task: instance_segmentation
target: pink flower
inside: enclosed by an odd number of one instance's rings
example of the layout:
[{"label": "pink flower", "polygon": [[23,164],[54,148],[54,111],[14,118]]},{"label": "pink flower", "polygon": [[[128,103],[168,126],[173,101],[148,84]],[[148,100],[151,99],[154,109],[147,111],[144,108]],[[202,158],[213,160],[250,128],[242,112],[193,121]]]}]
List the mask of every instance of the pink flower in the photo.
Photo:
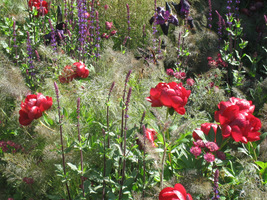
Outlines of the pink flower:
[{"label": "pink flower", "polygon": [[177,112],[182,115],[186,114],[185,113],[185,109],[184,106],[185,106],[191,93],[191,90],[186,90],[182,85],[182,83],[177,84],[176,82],[173,82],[169,83],[159,83],[156,87],[151,89],[150,92],[150,96],[145,99],[152,103],[152,107],[158,107],[165,106],[169,108],[172,108]]},{"label": "pink flower", "polygon": [[106,10],[110,7],[107,5],[108,4],[104,5],[104,9]]},{"label": "pink flower", "polygon": [[103,33],[101,36],[101,38],[105,38],[107,34],[108,33]]},{"label": "pink flower", "polygon": [[195,82],[193,79],[189,78],[186,80],[188,86],[193,86]]},{"label": "pink flower", "polygon": [[199,139],[201,140],[197,140],[196,142],[193,142],[194,146],[199,146],[197,147],[204,148],[205,146],[205,142],[204,144],[203,140]]},{"label": "pink flower", "polygon": [[208,162],[213,162],[215,160],[215,156],[211,153],[207,153],[204,155],[204,159]]},{"label": "pink flower", "polygon": [[186,73],[184,72],[178,72],[174,73],[174,75],[177,79],[182,80],[186,78]]},{"label": "pink flower", "polygon": [[174,72],[173,69],[170,68],[166,70],[167,75],[172,76],[174,76]]},{"label": "pink flower", "polygon": [[219,150],[219,148],[217,144],[213,142],[207,142],[205,145],[205,147],[209,149],[210,152],[213,152]]},{"label": "pink flower", "polygon": [[117,32],[118,31],[114,30],[110,32],[110,36],[112,36],[116,34]]},{"label": "pink flower", "polygon": [[175,184],[174,188],[170,187],[167,187],[162,190],[159,195],[159,200],[193,200],[192,196],[188,193],[186,191],[182,184]]},{"label": "pink flower", "polygon": [[112,22],[105,22],[106,28],[108,30],[110,30],[112,28],[113,24]]},{"label": "pink flower", "polygon": [[198,155],[199,156],[200,155],[202,151],[200,147],[196,146],[190,148],[190,152],[195,156],[196,159]]}]

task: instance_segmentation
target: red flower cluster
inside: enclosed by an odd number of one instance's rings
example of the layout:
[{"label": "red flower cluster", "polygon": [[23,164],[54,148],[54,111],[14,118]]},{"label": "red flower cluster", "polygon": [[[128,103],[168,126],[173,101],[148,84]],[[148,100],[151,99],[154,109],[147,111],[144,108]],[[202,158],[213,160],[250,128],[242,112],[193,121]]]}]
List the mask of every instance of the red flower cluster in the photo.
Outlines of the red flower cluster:
[{"label": "red flower cluster", "polygon": [[36,17],[39,17],[39,15],[43,16],[47,14],[48,12],[48,4],[47,2],[43,0],[42,3],[42,5],[40,1],[41,0],[29,0],[28,5],[31,10],[32,10],[34,6],[37,9],[38,13]]},{"label": "red flower cluster", "polygon": [[186,90],[182,85],[182,83],[177,84],[176,82],[173,82],[169,83],[159,83],[155,88],[151,88],[150,92],[150,96],[145,99],[152,103],[152,107],[158,107],[165,106],[169,108],[172,108],[177,112],[182,115],[186,114],[185,113],[185,109],[184,106],[185,106],[191,93],[191,90]]},{"label": "red flower cluster", "polygon": [[179,184],[175,184],[174,188],[171,187],[167,187],[162,190],[159,195],[159,200],[193,200],[192,196],[188,193],[186,191],[183,185]]},{"label": "red flower cluster", "polygon": [[0,141],[0,148],[1,148],[3,152],[8,152],[8,150],[11,150],[12,153],[14,153],[21,149],[21,150],[25,150],[20,146],[22,145],[17,144],[12,141],[6,141],[8,142],[4,141]]},{"label": "red flower cluster", "polygon": [[34,183],[34,179],[33,178],[25,177],[23,178],[23,182],[24,182],[29,185],[32,185]]},{"label": "red flower cluster", "polygon": [[[193,133],[193,137],[196,142],[193,142],[194,146],[192,148],[191,146],[190,152],[197,158],[202,153],[202,149],[203,149],[205,153],[204,158],[207,162],[212,162],[215,160],[215,156],[214,153],[216,153],[217,157],[222,160],[225,160],[225,155],[223,152],[219,151],[219,147],[216,142],[216,137],[218,126],[219,128],[218,124],[209,123],[205,123],[201,125],[201,128],[197,128]],[[214,143],[213,141],[204,142],[200,137],[198,134],[199,131],[202,131],[205,135],[209,135],[210,129],[212,128],[215,134],[215,139]]]},{"label": "red flower cluster", "polygon": [[21,109],[19,112],[20,117],[19,118],[19,123],[24,126],[26,126],[30,124],[34,119],[37,119],[42,116],[42,112],[43,112],[51,107],[53,103],[52,98],[47,96],[46,97],[42,94],[41,93],[37,93],[37,95],[33,94],[28,95],[25,100],[25,102],[21,102]]},{"label": "red flower cluster", "polygon": [[[101,36],[102,38],[109,39],[109,37],[110,37],[116,34],[118,32],[116,30],[112,30],[109,34],[105,33],[104,32]],[[113,27],[113,23],[111,22],[106,21],[105,23],[106,29],[107,30],[111,30]]]},{"label": "red flower cluster", "polygon": [[260,140],[259,135],[260,135],[259,131],[261,127],[261,121],[251,114],[254,112],[255,107],[252,102],[244,99],[234,98],[236,97],[231,97],[229,101],[225,102],[221,101],[218,105],[219,111],[215,111],[215,120],[220,123],[223,137],[226,138],[230,136],[237,142],[242,141],[240,142],[245,143]]},{"label": "red flower cluster", "polygon": [[89,74],[89,71],[87,67],[81,61],[79,62],[73,63],[73,65],[72,66],[68,65],[64,67],[62,74],[62,75],[59,76],[59,81],[62,83],[68,83],[73,80],[73,79],[78,77],[83,78],[87,78]]},{"label": "red flower cluster", "polygon": [[212,57],[207,57],[208,63],[211,67],[216,67],[220,66],[223,67],[227,67],[228,65],[227,63],[223,61],[220,53],[218,53],[217,56],[216,62],[215,59],[214,61]]}]

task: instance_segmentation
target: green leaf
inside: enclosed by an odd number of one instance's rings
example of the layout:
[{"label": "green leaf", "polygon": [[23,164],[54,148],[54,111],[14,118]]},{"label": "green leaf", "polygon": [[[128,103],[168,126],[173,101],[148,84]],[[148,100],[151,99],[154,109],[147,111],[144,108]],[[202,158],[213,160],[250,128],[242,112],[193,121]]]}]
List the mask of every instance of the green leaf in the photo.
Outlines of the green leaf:
[{"label": "green leaf", "polygon": [[74,171],[79,171],[76,165],[75,165],[71,163],[67,163],[68,166]]}]

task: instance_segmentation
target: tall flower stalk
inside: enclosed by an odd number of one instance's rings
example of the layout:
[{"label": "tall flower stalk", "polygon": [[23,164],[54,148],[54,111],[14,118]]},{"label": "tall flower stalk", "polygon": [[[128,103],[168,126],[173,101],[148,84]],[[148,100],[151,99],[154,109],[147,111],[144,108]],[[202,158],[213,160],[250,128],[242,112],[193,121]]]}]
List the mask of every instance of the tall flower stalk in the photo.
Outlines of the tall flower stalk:
[{"label": "tall flower stalk", "polygon": [[[125,99],[127,83],[128,83],[130,75],[132,71],[130,69],[126,76],[125,81],[124,87],[122,100],[121,103],[122,107],[121,124],[121,134],[120,136],[121,140],[120,147],[123,152],[123,139],[124,133],[125,111]],[[122,159],[120,157],[119,164],[119,176],[121,176],[123,172],[122,173],[123,169],[124,168],[121,168]],[[122,185],[123,184],[121,180],[118,182]]]},{"label": "tall flower stalk", "polygon": [[35,75],[33,71],[34,67],[33,65],[32,54],[32,49],[30,36],[28,30],[27,33],[27,45],[28,59],[29,67],[31,74],[31,76],[34,76]]},{"label": "tall flower stalk", "polygon": [[51,46],[54,47],[53,49],[56,53],[57,49],[56,34],[56,33],[50,19],[48,19],[51,31]]},{"label": "tall flower stalk", "polygon": [[214,175],[214,184],[213,188],[214,196],[212,199],[213,200],[219,200],[220,198],[218,189],[219,175],[219,171],[220,170],[216,169]]},{"label": "tall flower stalk", "polygon": [[85,46],[86,28],[86,23],[87,21],[85,17],[86,9],[85,1],[83,0],[78,0],[77,3],[78,3],[77,8],[78,6],[78,14],[79,34],[79,39],[80,45],[78,49],[78,50],[80,53],[79,58],[81,59],[79,60],[84,60],[84,56],[86,52],[85,51]]},{"label": "tall flower stalk", "polygon": [[107,126],[108,140],[108,149],[110,146],[110,142],[109,127],[109,109],[110,103],[109,102],[112,90],[113,90],[115,83],[116,82],[113,82],[110,88],[107,101],[107,118],[106,116],[107,120]]},{"label": "tall flower stalk", "polygon": [[130,22],[130,13],[129,4],[126,4],[127,12],[127,27],[128,25],[127,31],[128,29],[127,35],[124,40],[123,45],[125,46],[128,40],[131,39],[130,36],[130,29],[131,31]]},{"label": "tall flower stalk", "polygon": [[96,59],[98,59],[100,55],[99,53],[100,43],[100,35],[99,28],[100,30],[99,21],[99,14],[97,10],[96,12],[96,33],[95,38],[96,36],[96,41],[95,48],[96,46],[96,51],[95,55]]},{"label": "tall flower stalk", "polygon": [[208,19],[209,23],[208,25],[211,30],[212,27],[211,23],[212,19],[212,7],[211,0],[208,0],[209,8],[209,15]]},{"label": "tall flower stalk", "polygon": [[216,9],[215,11],[218,16],[218,28],[219,42],[219,50],[221,46],[222,34],[222,22],[223,18],[222,17]]},{"label": "tall flower stalk", "polygon": [[[54,84],[57,100],[58,108],[57,106],[58,110],[58,115],[60,131],[61,150],[62,158],[62,163],[64,175],[65,179],[66,177],[66,173],[65,158],[64,149],[63,138],[62,121],[62,117],[64,116],[61,116],[60,107],[61,109],[59,99],[59,92],[58,87],[55,81]],[[68,199],[71,200],[70,192],[69,189],[67,181],[65,183],[68,195]]]},{"label": "tall flower stalk", "polygon": [[[143,187],[142,196],[143,200],[145,196],[145,178],[146,164],[145,160],[146,154],[146,147],[145,149],[146,145],[146,129],[144,124],[142,127],[144,141],[143,142],[144,149],[143,158]],[[143,119],[145,117],[145,113],[144,111],[142,118]],[[141,120],[142,123],[143,120]]]},{"label": "tall flower stalk", "polygon": [[132,90],[131,86],[128,91],[127,98],[125,105],[125,115],[124,128],[123,132],[124,132],[123,138],[124,140],[123,145],[124,143],[123,148],[123,158],[124,156],[123,162],[122,175],[121,186],[119,194],[119,199],[123,198],[122,197],[122,193],[123,185],[125,177],[126,160],[126,133],[128,128],[127,127],[127,120],[129,116],[128,117],[128,112],[130,100]]},{"label": "tall flower stalk", "polygon": [[[81,170],[83,176],[83,154],[81,146],[82,145],[81,141],[80,126],[80,121],[79,123],[80,115],[80,98],[77,98],[77,125],[78,135],[78,139],[80,147],[80,152],[81,166]],[[83,197],[85,197],[84,186],[84,180],[85,179],[81,178],[82,184],[81,182],[81,186],[83,193]]]},{"label": "tall flower stalk", "polygon": [[156,22],[157,16],[157,2],[158,1],[154,0],[154,11],[155,9],[154,14],[154,21],[152,25],[153,33],[153,48],[155,52],[156,49],[156,40],[157,26]]}]

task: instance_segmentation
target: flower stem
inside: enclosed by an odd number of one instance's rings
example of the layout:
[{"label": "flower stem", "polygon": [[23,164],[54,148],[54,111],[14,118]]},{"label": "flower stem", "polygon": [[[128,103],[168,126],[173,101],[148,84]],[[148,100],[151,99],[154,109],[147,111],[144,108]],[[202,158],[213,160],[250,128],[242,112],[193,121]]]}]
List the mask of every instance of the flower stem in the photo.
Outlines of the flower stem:
[{"label": "flower stem", "polygon": [[[61,122],[62,117],[60,111],[59,93],[58,87],[55,81],[54,84],[54,85],[56,93],[57,100],[58,106],[58,114],[59,120],[60,132],[61,148],[62,156],[62,160],[63,168],[64,176],[66,179],[66,175],[65,158],[64,152],[63,139],[62,120]],[[71,200],[70,192],[69,189],[67,181],[66,182],[66,187],[68,194],[68,199]]]},{"label": "flower stem", "polygon": [[[80,98],[78,98],[77,101],[77,125],[78,135],[78,139],[81,146],[81,141],[80,128],[79,117],[80,119]],[[83,174],[83,154],[82,149],[80,146],[80,154],[81,162],[81,166],[82,176]],[[82,180],[81,187],[82,185],[83,197],[85,197],[84,186],[84,181],[85,180],[81,179]]]}]

